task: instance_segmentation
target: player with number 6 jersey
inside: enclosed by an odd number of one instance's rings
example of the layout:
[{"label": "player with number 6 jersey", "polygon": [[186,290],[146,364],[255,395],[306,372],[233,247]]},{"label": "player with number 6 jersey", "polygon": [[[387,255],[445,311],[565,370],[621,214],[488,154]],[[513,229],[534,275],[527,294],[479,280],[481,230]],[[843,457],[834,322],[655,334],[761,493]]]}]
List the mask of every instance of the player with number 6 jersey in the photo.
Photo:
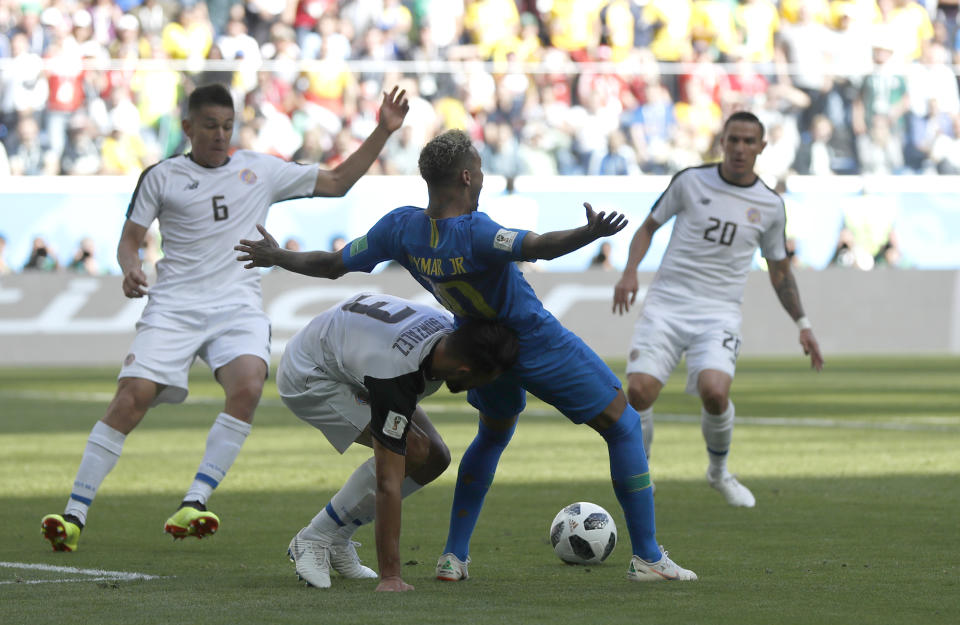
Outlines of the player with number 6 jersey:
[{"label": "player with number 6 jersey", "polygon": [[[171,157],[144,171],[135,189],[119,241],[117,256],[123,274],[122,291],[127,298],[149,297],[132,344],[123,361],[114,398],[90,434],[64,514],[47,514],[41,521],[41,533],[57,551],[76,551],[89,508],[100,486],[119,459],[126,436],[139,424],[152,404],[182,402],[188,394],[188,371],[197,356],[206,362],[225,391],[225,403],[208,434],[205,453],[179,508],[162,527],[175,539],[213,535],[221,520],[206,508],[207,499],[226,476],[247,437],[267,374],[270,355],[270,322],[262,308],[259,275],[237,269],[231,249],[238,237],[253,233],[273,203],[298,197],[344,195],[372,164],[392,132],[399,128],[409,107],[402,90],[384,94],[378,126],[352,155],[332,170],[286,162],[276,157],[243,150],[230,154],[236,107],[229,89],[214,83],[195,89],[189,96],[187,115],[181,123],[192,149],[188,154]],[[138,252],[153,221],[158,220],[164,255],[158,264],[156,284],[149,286]]]},{"label": "player with number 6 jersey", "polygon": [[764,147],[762,123],[751,113],[738,111],[725,122],[721,139],[723,162],[684,170],[676,174],[632,239],[627,264],[614,292],[613,311],[624,315],[635,301],[638,289],[637,270],[657,229],[673,217],[675,221],[668,246],[658,271],[644,298],[642,313],[636,324],[627,364],[628,398],[641,417],[645,452],[649,458],[653,437],[653,404],[683,355],[687,356],[687,393],[700,395],[702,405],[701,423],[709,462],[707,481],[733,506],[754,507],[756,498],[727,468],[735,412],[729,394],[740,349],[741,306],[744,286],[757,248],[768,262],[770,280],[780,301],[799,327],[801,347],[810,357],[812,367],[819,371],[824,363],[819,348],[803,310],[785,246],[785,213],[782,199],[753,173],[755,160]]},{"label": "player with number 6 jersey", "polygon": [[261,305],[259,274],[242,271],[235,262],[232,248],[237,239],[254,234],[256,224],[264,221],[272,204],[290,199],[312,196],[318,172],[317,164],[307,165],[285,161],[275,156],[239,149],[221,166],[212,168],[201,165],[187,154],[170,157],[145,170],[140,179],[129,206],[127,219],[147,229],[156,218],[162,235],[164,257],[157,262],[157,282],[150,288],[148,310],[173,307],[188,308],[230,304]]}]

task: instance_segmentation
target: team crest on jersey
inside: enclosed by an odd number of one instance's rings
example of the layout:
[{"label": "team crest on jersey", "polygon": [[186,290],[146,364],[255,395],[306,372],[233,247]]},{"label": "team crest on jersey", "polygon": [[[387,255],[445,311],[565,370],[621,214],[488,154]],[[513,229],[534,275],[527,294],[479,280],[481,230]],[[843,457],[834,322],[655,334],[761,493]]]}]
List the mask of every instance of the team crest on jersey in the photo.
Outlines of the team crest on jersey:
[{"label": "team crest on jersey", "polygon": [[760,223],[761,219],[760,211],[756,208],[749,208],[746,213],[746,217],[750,223],[755,224]]},{"label": "team crest on jersey", "polygon": [[396,439],[401,439],[407,427],[407,418],[403,415],[389,410],[382,430],[383,434],[389,437]]},{"label": "team crest on jersey", "polygon": [[251,169],[245,169],[240,172],[239,177],[241,181],[247,184],[254,184],[257,180],[257,176]]},{"label": "team crest on jersey", "polygon": [[515,231],[504,229],[500,229],[495,236],[493,244],[494,248],[505,251],[511,251],[518,233]]}]

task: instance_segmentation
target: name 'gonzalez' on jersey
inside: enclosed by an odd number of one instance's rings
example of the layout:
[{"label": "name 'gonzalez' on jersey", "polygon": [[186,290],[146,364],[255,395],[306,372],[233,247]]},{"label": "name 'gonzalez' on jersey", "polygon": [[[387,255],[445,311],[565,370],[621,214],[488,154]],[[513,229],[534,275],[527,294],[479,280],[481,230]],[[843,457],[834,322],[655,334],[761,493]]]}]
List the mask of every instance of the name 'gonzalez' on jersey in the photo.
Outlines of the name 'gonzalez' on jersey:
[{"label": "name 'gonzalez' on jersey", "polygon": [[786,257],[785,234],[785,210],[782,198],[759,179],[753,185],[741,186],[727,182],[721,177],[719,165],[712,164],[683,170],[676,174],[651,210],[652,218],[662,224],[676,215],[673,233],[655,279],[647,293],[647,299],[658,298],[691,303],[699,302],[728,303],[733,307],[739,307],[742,301],[745,282],[757,247],[766,259],[776,261]]},{"label": "name 'gonzalez' on jersey", "polygon": [[318,171],[318,165],[302,165],[252,151],[238,150],[221,167],[207,168],[196,163],[187,155],[174,156],[147,168],[141,175],[127,211],[127,218],[147,229],[155,218],[159,220],[164,256],[157,264],[157,283],[150,288],[150,305],[171,305],[188,308],[196,306],[245,303],[261,306],[260,272],[244,270],[241,264],[236,262],[233,247],[240,238],[257,238],[256,224],[264,223],[268,210],[273,203],[312,195]]}]

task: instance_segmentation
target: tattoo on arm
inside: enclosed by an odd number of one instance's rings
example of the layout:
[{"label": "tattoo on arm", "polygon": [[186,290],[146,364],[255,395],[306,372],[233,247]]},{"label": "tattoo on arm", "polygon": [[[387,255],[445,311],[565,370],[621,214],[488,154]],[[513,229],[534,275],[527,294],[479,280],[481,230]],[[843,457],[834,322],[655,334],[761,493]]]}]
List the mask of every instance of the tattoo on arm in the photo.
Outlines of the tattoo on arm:
[{"label": "tattoo on arm", "polygon": [[794,277],[788,265],[784,264],[789,261],[783,261],[783,263],[770,263],[769,265],[771,282],[779,300],[792,319],[796,320],[804,316],[797,285]]}]

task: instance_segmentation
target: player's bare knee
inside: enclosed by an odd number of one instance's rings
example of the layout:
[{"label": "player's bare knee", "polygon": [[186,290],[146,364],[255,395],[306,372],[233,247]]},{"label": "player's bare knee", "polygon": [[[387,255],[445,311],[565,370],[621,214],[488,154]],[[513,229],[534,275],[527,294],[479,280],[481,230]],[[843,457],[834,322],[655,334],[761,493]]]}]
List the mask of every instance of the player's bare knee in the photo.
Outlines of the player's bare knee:
[{"label": "player's bare knee", "polygon": [[628,386],[627,391],[627,398],[630,404],[635,410],[642,411],[652,406],[657,397],[657,392],[640,383],[635,383],[631,382]]},{"label": "player's bare knee", "polygon": [[431,465],[435,468],[438,476],[444,472],[449,466],[451,462],[451,455],[449,449],[443,440],[432,440],[431,444],[429,457]]},{"label": "player's bare knee", "polygon": [[701,399],[704,409],[711,414],[721,414],[727,409],[728,401],[728,396],[724,389],[705,388],[701,390]]},{"label": "player's bare knee", "polygon": [[257,379],[248,379],[231,386],[226,398],[226,412],[235,418],[244,421],[252,421],[253,416],[262,394],[263,385],[261,380]]},{"label": "player's bare knee", "polygon": [[426,460],[418,474],[423,483],[431,482],[442,474],[449,467],[451,460],[451,456],[448,448],[444,441],[438,437],[432,437],[429,442]]},{"label": "player's bare knee", "polygon": [[115,395],[108,407],[105,415],[101,420],[113,428],[125,434],[131,432],[145,415],[155,396],[155,386],[146,384],[140,384],[131,379],[122,379],[119,384]]},{"label": "player's bare knee", "polygon": [[407,456],[408,466],[407,475],[419,484],[423,485],[431,482],[441,475],[449,466],[451,459],[449,450],[443,440],[438,437],[417,436],[413,437],[408,436]]}]

